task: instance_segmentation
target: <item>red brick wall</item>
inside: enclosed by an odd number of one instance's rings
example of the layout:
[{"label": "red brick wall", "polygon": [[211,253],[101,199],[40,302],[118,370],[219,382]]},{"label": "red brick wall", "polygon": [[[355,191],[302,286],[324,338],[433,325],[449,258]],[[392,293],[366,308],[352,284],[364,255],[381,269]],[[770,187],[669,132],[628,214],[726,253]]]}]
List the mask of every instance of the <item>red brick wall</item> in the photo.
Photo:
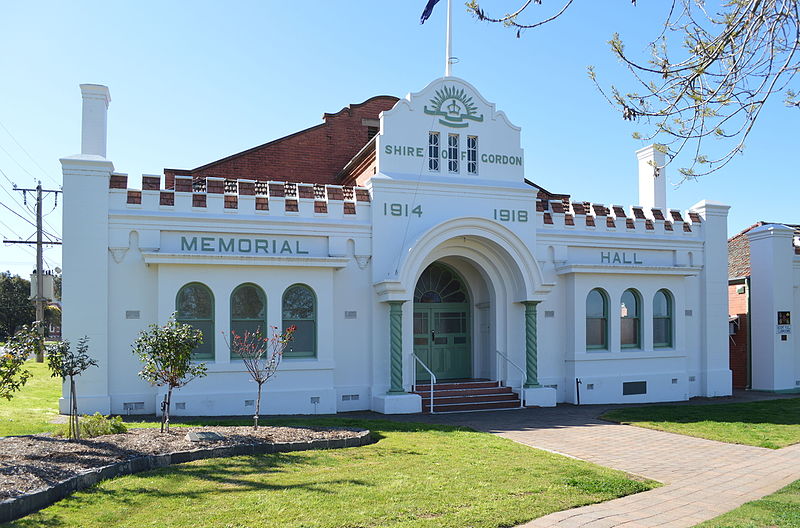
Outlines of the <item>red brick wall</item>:
[{"label": "red brick wall", "polygon": [[733,375],[733,388],[747,388],[747,354],[748,326],[747,293],[737,293],[737,288],[744,287],[743,283],[737,285],[729,285],[728,289],[729,305],[729,313],[733,316],[739,315],[739,323],[738,332],[730,337],[729,342],[729,357],[730,365]]},{"label": "red brick wall", "polygon": [[[392,108],[398,99],[391,96],[376,96],[362,103],[349,106],[334,114],[325,114],[322,124],[186,172],[196,177],[221,177],[231,179],[250,179],[264,181],[268,180],[310,183],[337,184],[336,177],[344,167],[369,141],[368,126],[362,123],[363,119],[376,120],[380,112]],[[179,171],[165,169],[167,188],[171,183],[171,174]]]}]

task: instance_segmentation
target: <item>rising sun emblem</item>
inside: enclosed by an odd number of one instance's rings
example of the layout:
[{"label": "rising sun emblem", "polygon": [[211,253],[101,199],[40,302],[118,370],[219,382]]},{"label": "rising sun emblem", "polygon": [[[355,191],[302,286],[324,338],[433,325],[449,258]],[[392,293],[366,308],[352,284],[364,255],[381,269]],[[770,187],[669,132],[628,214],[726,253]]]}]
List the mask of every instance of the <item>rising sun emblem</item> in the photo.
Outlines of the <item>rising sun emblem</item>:
[{"label": "rising sun emblem", "polygon": [[473,101],[472,97],[467,94],[463,88],[449,87],[446,86],[439,90],[436,90],[435,95],[430,101],[431,107],[425,106],[423,111],[427,114],[440,116],[439,122],[446,126],[454,128],[463,128],[469,126],[469,121],[483,122],[483,115],[477,115],[477,107]]}]

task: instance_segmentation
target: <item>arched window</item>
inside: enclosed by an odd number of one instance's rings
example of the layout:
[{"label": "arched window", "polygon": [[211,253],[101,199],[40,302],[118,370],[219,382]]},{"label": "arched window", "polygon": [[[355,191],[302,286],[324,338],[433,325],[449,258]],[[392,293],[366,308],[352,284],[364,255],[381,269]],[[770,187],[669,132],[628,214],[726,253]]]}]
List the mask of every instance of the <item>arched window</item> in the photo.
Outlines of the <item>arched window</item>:
[{"label": "arched window", "polygon": [[586,306],[586,349],[608,349],[608,304],[606,295],[601,289],[594,289],[587,295]]},{"label": "arched window", "polygon": [[176,320],[181,323],[188,324],[194,328],[203,331],[203,343],[194,350],[193,357],[197,359],[214,359],[214,299],[211,290],[203,284],[194,282],[184,285],[179,291],[176,297]]},{"label": "arched window", "polygon": [[653,344],[655,348],[668,348],[673,346],[673,302],[672,297],[668,290],[663,289],[656,292],[653,302]]},{"label": "arched window", "polygon": [[284,356],[293,358],[306,357],[317,357],[316,298],[313,291],[307,286],[300,284],[296,284],[289,287],[284,293],[282,301],[283,330],[293,325],[296,327],[293,337],[284,351]]},{"label": "arched window", "polygon": [[[244,336],[246,332],[253,333],[261,332],[264,336],[268,335],[266,319],[266,299],[263,290],[255,284],[246,283],[239,286],[232,292],[230,300],[230,330],[237,335]],[[230,357],[240,357],[232,353]],[[232,334],[229,339],[233,339]]]},{"label": "arched window", "polygon": [[629,288],[623,294],[621,298],[620,310],[621,344],[621,348],[641,348],[641,328],[640,297],[637,291]]}]

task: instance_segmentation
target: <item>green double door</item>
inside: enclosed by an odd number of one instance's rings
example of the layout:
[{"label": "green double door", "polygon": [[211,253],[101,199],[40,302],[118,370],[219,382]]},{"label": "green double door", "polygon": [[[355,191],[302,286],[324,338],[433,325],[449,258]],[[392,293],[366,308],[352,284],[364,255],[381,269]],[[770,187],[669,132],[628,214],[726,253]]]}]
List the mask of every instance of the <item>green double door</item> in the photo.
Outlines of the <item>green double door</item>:
[{"label": "green double door", "polygon": [[[472,373],[471,351],[469,329],[469,311],[467,303],[414,303],[414,353],[432,370],[438,381],[449,379],[457,379],[470,378]],[[423,382],[430,381],[430,374],[415,361],[417,381]]]}]

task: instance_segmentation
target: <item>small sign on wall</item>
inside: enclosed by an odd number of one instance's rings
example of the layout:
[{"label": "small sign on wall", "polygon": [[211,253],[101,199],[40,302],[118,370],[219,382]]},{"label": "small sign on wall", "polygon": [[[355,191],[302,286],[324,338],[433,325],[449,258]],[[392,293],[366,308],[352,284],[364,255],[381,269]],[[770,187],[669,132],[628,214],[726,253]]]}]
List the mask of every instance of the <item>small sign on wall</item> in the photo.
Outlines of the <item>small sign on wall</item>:
[{"label": "small sign on wall", "polygon": [[791,333],[791,325],[776,325],[776,334],[779,335],[790,335]]},{"label": "small sign on wall", "polygon": [[790,317],[790,312],[788,311],[778,311],[777,314],[777,324],[780,325],[789,325],[791,324]]}]

